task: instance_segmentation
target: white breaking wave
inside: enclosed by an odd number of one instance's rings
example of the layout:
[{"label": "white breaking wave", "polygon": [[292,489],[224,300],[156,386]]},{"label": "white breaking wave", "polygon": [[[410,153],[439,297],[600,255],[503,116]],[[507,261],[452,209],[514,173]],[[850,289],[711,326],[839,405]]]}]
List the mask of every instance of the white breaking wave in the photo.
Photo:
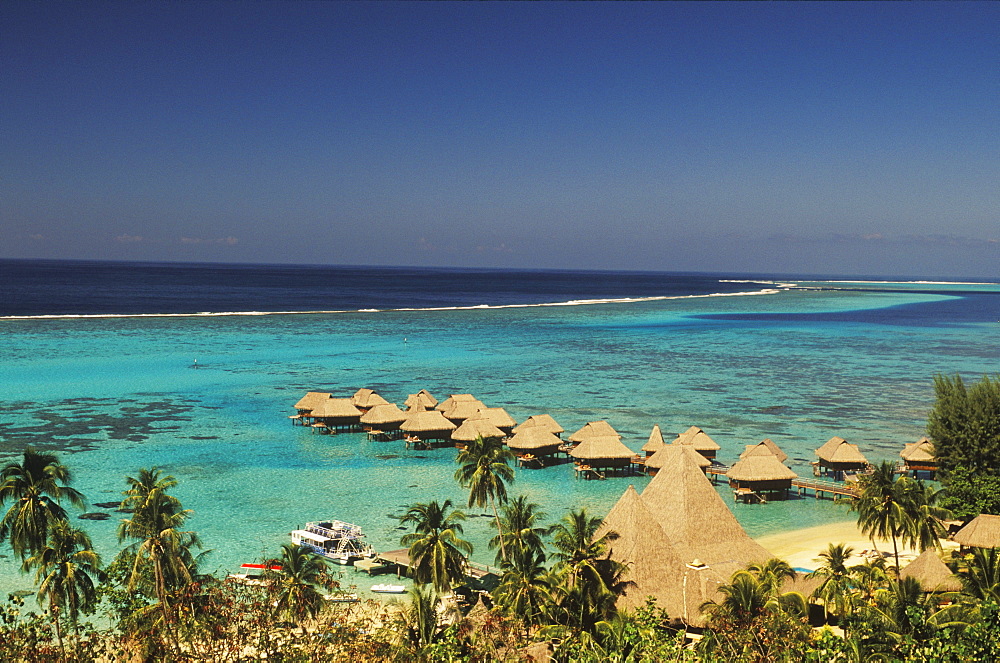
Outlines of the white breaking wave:
[{"label": "white breaking wave", "polygon": [[762,290],[730,293],[714,293],[694,295],[655,296],[632,298],[618,298],[571,300],[562,302],[506,304],[492,305],[485,304],[457,306],[374,309],[338,310],[317,310],[264,312],[260,311],[234,312],[164,313],[103,314],[60,314],[0,316],[0,320],[44,320],[89,319],[146,318],[170,318],[248,316],[305,315],[339,314],[363,312],[368,313],[472,310],[572,306],[604,304],[633,303],[670,300],[722,297],[769,295],[781,293],[783,289],[767,288]]}]

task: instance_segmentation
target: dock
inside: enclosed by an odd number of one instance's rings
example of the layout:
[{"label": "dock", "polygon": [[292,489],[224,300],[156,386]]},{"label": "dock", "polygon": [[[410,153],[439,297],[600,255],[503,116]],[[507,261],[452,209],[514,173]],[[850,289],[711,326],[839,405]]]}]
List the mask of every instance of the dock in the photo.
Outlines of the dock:
[{"label": "dock", "polygon": [[[792,480],[791,484],[793,489],[797,489],[799,496],[808,495],[810,490],[817,499],[825,497],[835,498],[840,497],[847,497],[854,498],[858,497],[858,489],[853,485],[818,479],[800,477]],[[725,476],[730,468],[725,465],[715,464],[705,469],[707,475],[714,481],[716,476]],[[736,495],[735,499],[746,497],[752,498],[752,496],[742,495]]]},{"label": "dock", "polygon": [[[402,549],[376,554],[371,563],[380,564],[387,568],[395,568],[397,576],[408,575],[411,568],[408,549]],[[500,574],[500,570],[486,565],[468,561],[466,572],[469,577],[480,579],[489,574]],[[357,562],[354,567],[359,567]]]}]

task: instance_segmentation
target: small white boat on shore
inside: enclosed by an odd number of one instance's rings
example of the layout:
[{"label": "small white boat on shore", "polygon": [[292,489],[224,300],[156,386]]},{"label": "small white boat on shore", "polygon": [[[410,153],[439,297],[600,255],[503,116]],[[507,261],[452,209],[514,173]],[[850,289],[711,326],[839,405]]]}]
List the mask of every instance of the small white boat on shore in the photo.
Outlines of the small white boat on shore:
[{"label": "small white boat on shore", "polygon": [[320,555],[335,563],[343,565],[351,564],[356,560],[374,557],[375,551],[365,540],[365,536],[359,526],[335,520],[306,523],[305,528],[291,532],[291,543],[309,548],[315,554]]},{"label": "small white boat on shore", "polygon": [[406,588],[404,585],[382,584],[378,584],[371,586],[370,591],[374,593],[402,594],[406,592]]}]

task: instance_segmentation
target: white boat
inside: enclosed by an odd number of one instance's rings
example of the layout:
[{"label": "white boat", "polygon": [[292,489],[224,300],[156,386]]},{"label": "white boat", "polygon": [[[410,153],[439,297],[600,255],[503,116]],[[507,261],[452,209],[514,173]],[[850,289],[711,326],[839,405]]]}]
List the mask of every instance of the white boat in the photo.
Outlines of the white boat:
[{"label": "white boat", "polygon": [[335,520],[308,522],[303,529],[296,530],[291,533],[291,543],[309,548],[315,554],[320,555],[338,564],[345,565],[352,564],[355,560],[375,557],[375,551],[365,540],[365,536],[359,526]]},{"label": "white boat", "polygon": [[338,594],[327,594],[323,596],[324,600],[337,603],[351,603],[360,602],[359,596],[355,593],[340,593]]},{"label": "white boat", "polygon": [[374,593],[382,593],[401,594],[406,592],[406,588],[404,585],[382,584],[378,584],[371,586],[370,591]]}]

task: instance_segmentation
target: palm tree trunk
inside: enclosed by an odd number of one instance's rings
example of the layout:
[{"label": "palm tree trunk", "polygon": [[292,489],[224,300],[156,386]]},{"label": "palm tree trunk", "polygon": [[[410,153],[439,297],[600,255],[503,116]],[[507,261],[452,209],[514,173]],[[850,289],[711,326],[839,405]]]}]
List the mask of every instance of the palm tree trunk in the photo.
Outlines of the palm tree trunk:
[{"label": "palm tree trunk", "polygon": [[507,559],[505,547],[505,543],[503,534],[495,501],[491,495],[490,499],[491,505],[494,512],[495,520],[498,531],[499,541],[500,539],[501,555],[502,559],[506,560]]},{"label": "palm tree trunk", "polygon": [[173,648],[176,654],[180,655],[179,641],[174,630],[174,622],[172,609],[168,602],[166,594],[165,579],[162,563],[162,559],[158,555],[154,568],[157,598],[160,602],[167,633],[168,642]]},{"label": "palm tree trunk", "polygon": [[50,610],[53,615],[57,639],[61,653],[61,660],[66,661],[66,654],[61,632],[61,628],[59,616],[60,609],[58,604],[53,602],[54,597],[50,596]]},{"label": "palm tree trunk", "polygon": [[899,559],[897,541],[896,537],[897,533],[893,529],[892,535],[893,545],[895,564],[895,572],[897,580],[899,580],[900,576]]}]

